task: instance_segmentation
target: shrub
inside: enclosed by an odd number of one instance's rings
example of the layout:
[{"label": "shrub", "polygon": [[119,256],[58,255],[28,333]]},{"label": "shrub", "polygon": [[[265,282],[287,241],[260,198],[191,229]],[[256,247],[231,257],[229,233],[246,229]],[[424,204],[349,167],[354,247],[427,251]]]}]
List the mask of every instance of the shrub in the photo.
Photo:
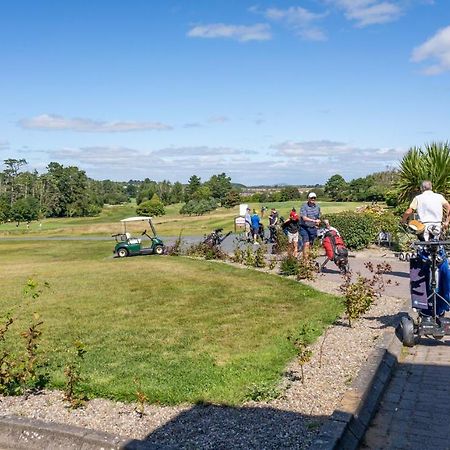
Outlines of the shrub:
[{"label": "shrub", "polygon": [[136,211],[138,215],[151,216],[161,216],[165,214],[165,210],[164,205],[158,196],[154,194],[151,200],[145,201],[140,204],[137,208]]},{"label": "shrub", "polygon": [[298,275],[300,270],[299,265],[298,259],[292,256],[286,256],[281,260],[280,267],[280,274],[283,275],[287,276],[294,275]]},{"label": "shrub", "polygon": [[211,197],[210,199],[192,200],[188,201],[180,210],[180,214],[187,215],[202,215],[208,212],[215,210],[217,207],[217,201]]},{"label": "shrub", "polygon": [[330,222],[331,225],[339,230],[348,248],[353,249],[361,249],[366,247],[376,238],[377,230],[373,216],[365,213],[349,212],[341,212],[343,213],[330,214],[326,217]]}]

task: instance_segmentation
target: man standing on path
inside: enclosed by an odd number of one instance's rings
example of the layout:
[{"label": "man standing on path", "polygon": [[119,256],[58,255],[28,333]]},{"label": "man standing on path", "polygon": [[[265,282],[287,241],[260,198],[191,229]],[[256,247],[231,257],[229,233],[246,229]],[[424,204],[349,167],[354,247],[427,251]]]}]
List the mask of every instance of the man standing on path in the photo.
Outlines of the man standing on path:
[{"label": "man standing on path", "polygon": [[[437,235],[439,235],[441,230],[441,224],[446,228],[448,228],[450,217],[450,203],[440,194],[432,192],[432,183],[428,180],[424,180],[421,185],[421,194],[417,195],[412,201],[409,207],[402,216],[402,223],[406,223],[410,215],[415,211],[417,211],[420,221],[425,224],[424,239],[427,241],[430,237],[430,229],[433,227]],[[446,212],[446,220],[442,223],[444,208]]]},{"label": "man standing on path", "polygon": [[321,213],[320,206],[316,203],[317,195],[313,192],[308,193],[308,201],[301,206],[300,213],[300,232],[303,242],[303,257],[306,261],[309,257],[309,250],[314,241],[317,236],[318,227],[320,223],[320,217]]}]

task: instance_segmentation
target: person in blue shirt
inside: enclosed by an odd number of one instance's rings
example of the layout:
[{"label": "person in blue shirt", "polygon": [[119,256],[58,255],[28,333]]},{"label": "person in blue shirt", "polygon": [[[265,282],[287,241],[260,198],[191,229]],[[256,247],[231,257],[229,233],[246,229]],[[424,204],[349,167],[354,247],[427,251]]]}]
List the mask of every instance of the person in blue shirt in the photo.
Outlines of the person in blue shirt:
[{"label": "person in blue shirt", "polygon": [[300,213],[300,232],[303,242],[303,257],[305,260],[309,258],[309,250],[314,241],[317,236],[317,232],[320,221],[321,212],[320,207],[316,202],[317,198],[316,194],[313,192],[308,193],[308,201],[301,206]]},{"label": "person in blue shirt", "polygon": [[251,225],[253,237],[254,244],[259,245],[257,241],[260,225],[260,218],[256,211],[257,210],[253,210],[253,213],[251,217]]}]

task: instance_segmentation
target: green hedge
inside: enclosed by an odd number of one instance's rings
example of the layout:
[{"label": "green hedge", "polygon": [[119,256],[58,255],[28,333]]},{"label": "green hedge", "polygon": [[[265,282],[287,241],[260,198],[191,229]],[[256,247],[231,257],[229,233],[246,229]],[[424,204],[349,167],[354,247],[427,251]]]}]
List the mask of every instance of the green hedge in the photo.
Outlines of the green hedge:
[{"label": "green hedge", "polygon": [[399,219],[390,212],[385,212],[381,214],[377,214],[370,212],[364,212],[360,213],[347,211],[334,214],[329,214],[324,217],[330,221],[331,226],[337,228],[344,240],[348,248],[357,250],[368,247],[370,244],[375,242],[380,231],[395,233],[398,227]]}]

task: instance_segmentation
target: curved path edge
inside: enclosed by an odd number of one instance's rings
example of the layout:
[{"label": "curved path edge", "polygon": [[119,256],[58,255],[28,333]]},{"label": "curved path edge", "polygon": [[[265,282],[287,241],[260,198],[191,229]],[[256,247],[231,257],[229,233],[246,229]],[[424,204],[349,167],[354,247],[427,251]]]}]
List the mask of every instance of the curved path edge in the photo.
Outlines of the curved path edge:
[{"label": "curved path edge", "polygon": [[[127,439],[123,437],[84,428],[54,423],[44,422],[44,421],[9,415],[0,416],[0,447],[2,450],[19,449],[43,449],[50,450],[54,449],[81,450],[96,450],[100,449],[123,450],[145,450],[156,449],[156,446],[144,441]],[[157,448],[161,449],[161,445]]]},{"label": "curved path edge", "polygon": [[402,349],[402,344],[396,334],[395,330],[397,323],[386,330],[378,347],[374,349],[352,384],[351,388],[345,393],[338,407],[320,429],[316,438],[310,447],[316,450],[334,450],[341,449],[350,450],[357,449],[376,412],[383,394],[397,365]]}]

